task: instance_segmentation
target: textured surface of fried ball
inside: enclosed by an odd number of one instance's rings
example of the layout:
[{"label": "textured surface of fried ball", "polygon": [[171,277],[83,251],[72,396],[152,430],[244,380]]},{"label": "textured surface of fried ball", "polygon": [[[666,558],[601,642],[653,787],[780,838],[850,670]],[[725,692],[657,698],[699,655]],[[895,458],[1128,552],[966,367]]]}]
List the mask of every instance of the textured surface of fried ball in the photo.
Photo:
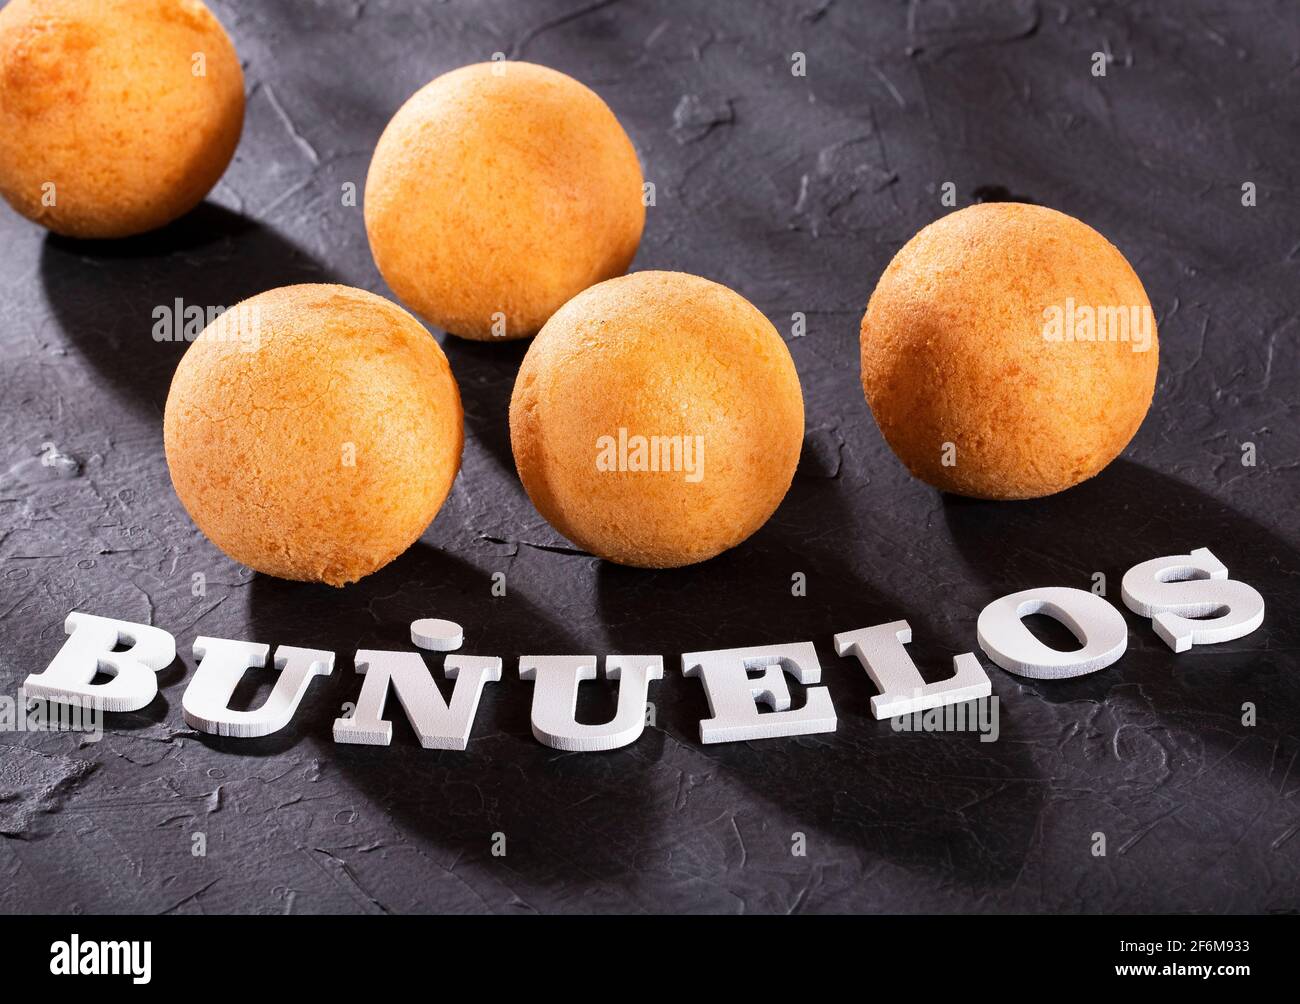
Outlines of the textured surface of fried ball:
[{"label": "textured surface of fried ball", "polygon": [[408,548],[429,525],[449,492],[460,465],[464,419],[458,389],[443,352],[428,331],[400,307],[371,293],[342,286],[321,284],[284,287],[256,295],[214,320],[189,347],[175,374],[166,405],[164,432],[167,461],[177,494],[199,528],[228,556],[258,571],[283,578],[343,585],[377,570]]},{"label": "textured surface of fried ball", "polygon": [[466,66],[438,77],[406,102],[382,132],[366,180],[364,215],[371,249],[380,272],[401,300],[434,325],[471,340],[532,336],[563,303],[592,284],[624,273],[635,256],[644,224],[641,172],[632,144],[611,110],[593,91],[563,73],[529,63],[501,62]]},{"label": "textured surface of fried ball", "polygon": [[199,203],[221,176],[234,153],[242,128],[244,101],[242,69],[232,43],[216,18],[199,0],[13,0],[0,11],[0,193],[18,213],[60,234],[82,238],[117,238],[155,229],[181,216]]},{"label": "textured surface of fried ball", "polygon": [[797,373],[784,342],[764,316],[738,293],[709,280],[681,273],[642,272],[604,282],[575,297],[551,318],[530,346],[517,378],[509,411],[513,454],[525,489],[541,514],[573,543],[613,562],[644,567],[674,567],[704,560],[742,542],[766,522],[787,492],[799,459],[804,427],[803,401]]},{"label": "textured surface of fried ball", "polygon": [[[987,499],[1032,498],[1058,492],[1097,474],[1129,444],[1149,408],[1156,379],[1158,350],[1155,325],[1146,291],[1124,256],[1100,234],[1075,218],[1040,206],[992,202],[957,211],[920,230],[893,258],[872,294],[861,327],[862,382],[869,405],[888,444],[915,476],[942,490]],[[1095,316],[1094,335],[1103,328],[1117,340],[1055,340],[1054,333],[1088,335],[1080,308],[1088,306]]]}]

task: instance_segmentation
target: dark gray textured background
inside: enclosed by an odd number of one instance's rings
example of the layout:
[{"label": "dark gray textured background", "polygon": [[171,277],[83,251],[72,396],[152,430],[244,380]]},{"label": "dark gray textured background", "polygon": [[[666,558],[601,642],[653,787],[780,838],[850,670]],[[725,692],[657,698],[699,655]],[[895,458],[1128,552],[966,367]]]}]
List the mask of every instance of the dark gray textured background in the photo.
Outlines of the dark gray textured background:
[{"label": "dark gray textured background", "polygon": [[[1296,160],[1300,121],[1300,13],[1292,0],[1149,3],[593,3],[241,2],[214,2],[247,68],[248,116],[236,159],[205,207],[161,235],[95,247],[52,237],[6,210],[0,214],[0,448],[0,689],[9,694],[56,653],[70,609],[158,624],[176,635],[182,658],[161,676],[161,698],[90,746],[69,735],[0,735],[0,909],[7,911],[1274,911],[1300,908],[1300,568]],[[162,453],[160,412],[181,347],[151,340],[151,310],[174,299],[223,306],[275,285],[331,279],[386,293],[368,252],[360,209],[340,205],[342,183],[362,184],[373,144],[398,104],[436,74],[499,51],[562,69],[599,91],[622,119],[658,192],[635,267],[691,270],[737,288],[789,335],[794,311],[808,315],[807,337],[788,340],[805,388],[809,427],[802,472],[772,522],[741,548],[697,568],[658,573],[612,567],[570,551],[526,501],[510,459],[505,414],[522,346],[443,341],[465,398],[465,468],[424,540],[385,570],[344,591],[271,580],[232,565],[195,530],[172,493]],[[961,206],[996,188],[1077,215],[1116,242],[1142,277],[1159,316],[1162,365],[1153,409],[1127,454],[1092,482],[1046,501],[994,504],[948,498],[909,478],[877,433],[857,382],[857,324],[876,278],[901,243],[939,214],[942,182],[955,182]],[[1138,560],[1206,545],[1268,601],[1266,625],[1243,640],[1175,656],[1131,614],[1130,652],[1113,668],[1072,682],[1028,683],[988,667],[1002,706],[1002,738],[898,734],[868,714],[872,687],[857,663],[835,657],[830,634],[906,616],[919,664],[940,677],[954,652],[976,650],[975,616],[991,598],[1030,585],[1112,583]],[[460,619],[470,652],[505,657],[505,679],[487,689],[467,753],[422,751],[399,712],[392,748],[335,746],[330,721],[360,689],[350,656],[357,647],[408,648],[407,623],[420,615]],[[703,748],[696,724],[708,712],[699,681],[680,677],[681,651],[803,639],[815,640],[841,721],[834,735]],[[669,672],[651,691],[659,726],[616,754],[558,755],[531,739],[519,653],[662,652]],[[266,741],[218,740],[186,731],[179,707],[197,633],[337,650],[335,676],[315,683],[291,727]],[[602,683],[583,702],[593,717],[613,706]],[[1095,50],[1112,56],[1104,79],[1089,73]],[[508,597],[490,597],[492,572],[507,573]],[[54,443],[67,461],[43,467],[42,443]],[[808,574],[807,598],[790,596],[792,572]],[[807,77],[790,75],[792,52],[807,53]],[[1241,206],[1242,182],[1258,185],[1258,206]],[[1241,465],[1241,443],[1256,443],[1258,466]],[[191,856],[193,833],[207,834],[207,857]],[[1093,833],[1107,834],[1108,856],[1091,855]],[[1243,702],[1257,705],[1258,725],[1241,725]],[[506,834],[507,856],[489,854],[494,832]],[[793,833],[806,834],[807,857],[791,856]],[[207,596],[190,595],[196,572],[207,576]]]}]

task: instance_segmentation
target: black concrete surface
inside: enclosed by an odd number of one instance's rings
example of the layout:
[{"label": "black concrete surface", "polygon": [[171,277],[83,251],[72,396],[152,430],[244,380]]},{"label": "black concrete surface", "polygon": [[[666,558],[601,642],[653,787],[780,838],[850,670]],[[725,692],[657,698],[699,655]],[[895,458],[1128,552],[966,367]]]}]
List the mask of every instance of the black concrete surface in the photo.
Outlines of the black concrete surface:
[{"label": "black concrete surface", "polygon": [[[1300,135],[1300,12],[1291,0],[1147,2],[482,2],[215,0],[246,66],[248,117],[236,160],[204,206],[163,233],[101,246],[64,240],[0,211],[0,692],[10,695],[57,652],[70,609],[156,624],[176,634],[181,656],[144,712],[113,717],[101,743],[66,734],[0,734],[0,911],[375,912],[1292,911],[1300,907],[1300,591],[1297,139]],[[613,567],[569,550],[523,495],[508,451],[507,402],[524,346],[442,341],[461,386],[468,422],[464,467],[448,503],[417,546],[378,574],[342,591],[266,579],[233,565],[195,530],[171,490],[161,446],[161,408],[182,346],[152,340],[152,310],[162,304],[227,305],[277,284],[334,280],[389,294],[369,256],[360,208],[342,205],[341,185],[363,185],[371,147],[398,104],[437,73],[497,52],[554,66],[593,86],[621,117],[658,192],[635,267],[692,271],[733,286],[785,333],[805,388],[808,432],[802,471],[776,517],[743,547],[699,567],[657,573]],[[1083,218],[1127,254],[1149,291],[1160,324],[1160,375],[1152,411],[1126,454],[1095,480],[1044,501],[996,505],[943,496],[911,478],[881,441],[857,383],[857,325],[876,278],[905,239],[941,214],[945,181],[963,206],[981,198],[1026,198]],[[1206,545],[1267,600],[1266,624],[1248,638],[1175,656],[1133,615],[1128,655],[1109,670],[1074,681],[1032,683],[988,666],[1000,704],[1000,737],[900,733],[870,717],[871,684],[856,663],[834,656],[832,633],[906,617],[924,670],[941,677],[953,653],[976,650],[975,616],[990,599],[1029,585],[1117,583],[1134,562]],[[505,679],[487,690],[466,753],[422,751],[400,715],[391,748],[335,746],[330,721],[360,690],[350,657],[357,647],[406,648],[410,619],[449,616],[466,626],[466,652],[504,656]],[[815,640],[840,720],[835,735],[702,747],[697,723],[708,711],[699,681],[680,677],[681,651],[793,640]],[[606,755],[559,755],[532,740],[519,654],[662,652],[669,672],[651,691],[657,722],[634,746]],[[198,634],[336,650],[335,676],[315,683],[291,727],[264,741],[219,740],[186,730],[179,707]],[[613,706],[602,683],[583,702],[591,721]],[[507,596],[491,596],[492,573],[506,573]],[[806,573],[807,597],[791,596],[793,573]]]}]

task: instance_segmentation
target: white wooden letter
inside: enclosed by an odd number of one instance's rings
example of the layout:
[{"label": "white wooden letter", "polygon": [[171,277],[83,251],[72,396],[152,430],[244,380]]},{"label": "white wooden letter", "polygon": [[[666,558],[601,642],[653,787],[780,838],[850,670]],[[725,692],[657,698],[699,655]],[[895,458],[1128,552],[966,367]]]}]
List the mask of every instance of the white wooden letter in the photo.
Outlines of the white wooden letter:
[{"label": "white wooden letter", "polygon": [[964,653],[953,657],[954,677],[934,683],[926,683],[903,646],[912,641],[912,631],[906,619],[835,635],[834,641],[838,655],[854,655],[881,693],[871,699],[872,715],[879,720],[991,696],[991,682],[973,653]]},{"label": "white wooden letter", "polygon": [[661,656],[606,656],[605,679],[618,682],[618,702],[615,716],[607,723],[595,725],[577,723],[575,715],[580,682],[597,678],[596,656],[556,656],[522,656],[519,665],[520,680],[535,680],[531,714],[532,732],[539,742],[552,748],[566,751],[589,752],[612,750],[633,743],[643,732],[646,717],[645,709],[650,681],[663,679],[663,665]]},{"label": "white wooden letter", "polygon": [[[1042,587],[1014,593],[996,600],[984,608],[976,622],[979,644],[994,663],[1013,674],[1036,679],[1070,678],[1098,671],[1114,663],[1124,654],[1127,644],[1127,626],[1122,614],[1106,601],[1088,591],[1067,587]],[[1047,614],[1065,625],[1084,647],[1079,651],[1065,652],[1049,647],[1037,639],[1023,623],[1022,618],[1035,613]]]},{"label": "white wooden letter", "polygon": [[1139,615],[1151,619],[1156,633],[1175,652],[1184,652],[1194,645],[1211,644],[1233,640],[1251,633],[1262,624],[1265,608],[1263,597],[1247,583],[1228,578],[1228,570],[1207,548],[1197,548],[1189,554],[1160,557],[1136,565],[1126,573],[1122,582],[1122,598],[1128,608]]},{"label": "white wooden letter", "polygon": [[444,665],[444,676],[456,680],[450,705],[443,699],[423,659],[418,653],[358,650],[355,659],[357,673],[366,674],[353,716],[334,720],[333,732],[334,742],[373,745],[389,745],[392,737],[392,722],[383,718],[390,684],[425,749],[465,750],[484,685],[501,679],[501,659],[497,657],[463,656],[448,655]]},{"label": "white wooden letter", "polygon": [[[175,639],[170,633],[156,627],[71,611],[65,620],[64,628],[69,637],[43,673],[28,675],[22,686],[26,696],[64,703],[79,703],[114,712],[135,711],[147,706],[157,694],[157,674],[175,659]],[[105,683],[93,684],[94,677],[101,672],[113,678]],[[125,652],[112,651],[119,643],[131,645]]]},{"label": "white wooden letter", "polygon": [[259,709],[247,711],[231,711],[228,704],[247,669],[264,667],[269,649],[268,645],[237,640],[197,637],[193,646],[194,657],[199,661],[194,677],[182,697],[183,719],[194,729],[211,734],[243,738],[266,736],[280,730],[291,720],[314,677],[331,675],[334,664],[334,652],[278,645],[273,660],[274,667],[280,674],[272,691]]},{"label": "white wooden letter", "polygon": [[[821,668],[812,642],[752,647],[683,654],[682,660],[683,675],[701,677],[712,716],[700,723],[701,741],[707,744],[829,732],[836,731],[837,721],[829,693],[826,687],[809,687],[805,707],[791,712],[791,697],[785,677],[787,672],[803,685],[820,682]],[[773,710],[765,713],[758,711],[760,702]],[[760,670],[762,675],[750,676],[753,670]]]}]

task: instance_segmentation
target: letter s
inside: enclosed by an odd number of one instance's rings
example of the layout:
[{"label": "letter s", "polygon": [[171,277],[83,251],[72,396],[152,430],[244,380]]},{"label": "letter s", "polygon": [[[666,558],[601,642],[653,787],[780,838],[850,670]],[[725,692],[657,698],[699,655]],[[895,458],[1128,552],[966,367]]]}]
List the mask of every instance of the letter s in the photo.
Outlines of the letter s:
[{"label": "letter s", "polygon": [[1122,598],[1127,607],[1140,616],[1151,618],[1155,632],[1176,652],[1183,652],[1195,645],[1220,643],[1243,637],[1258,628],[1264,619],[1265,603],[1259,592],[1245,582],[1228,578],[1228,569],[1206,548],[1197,548],[1189,554],[1160,557],[1136,565],[1125,574],[1122,583]]}]

